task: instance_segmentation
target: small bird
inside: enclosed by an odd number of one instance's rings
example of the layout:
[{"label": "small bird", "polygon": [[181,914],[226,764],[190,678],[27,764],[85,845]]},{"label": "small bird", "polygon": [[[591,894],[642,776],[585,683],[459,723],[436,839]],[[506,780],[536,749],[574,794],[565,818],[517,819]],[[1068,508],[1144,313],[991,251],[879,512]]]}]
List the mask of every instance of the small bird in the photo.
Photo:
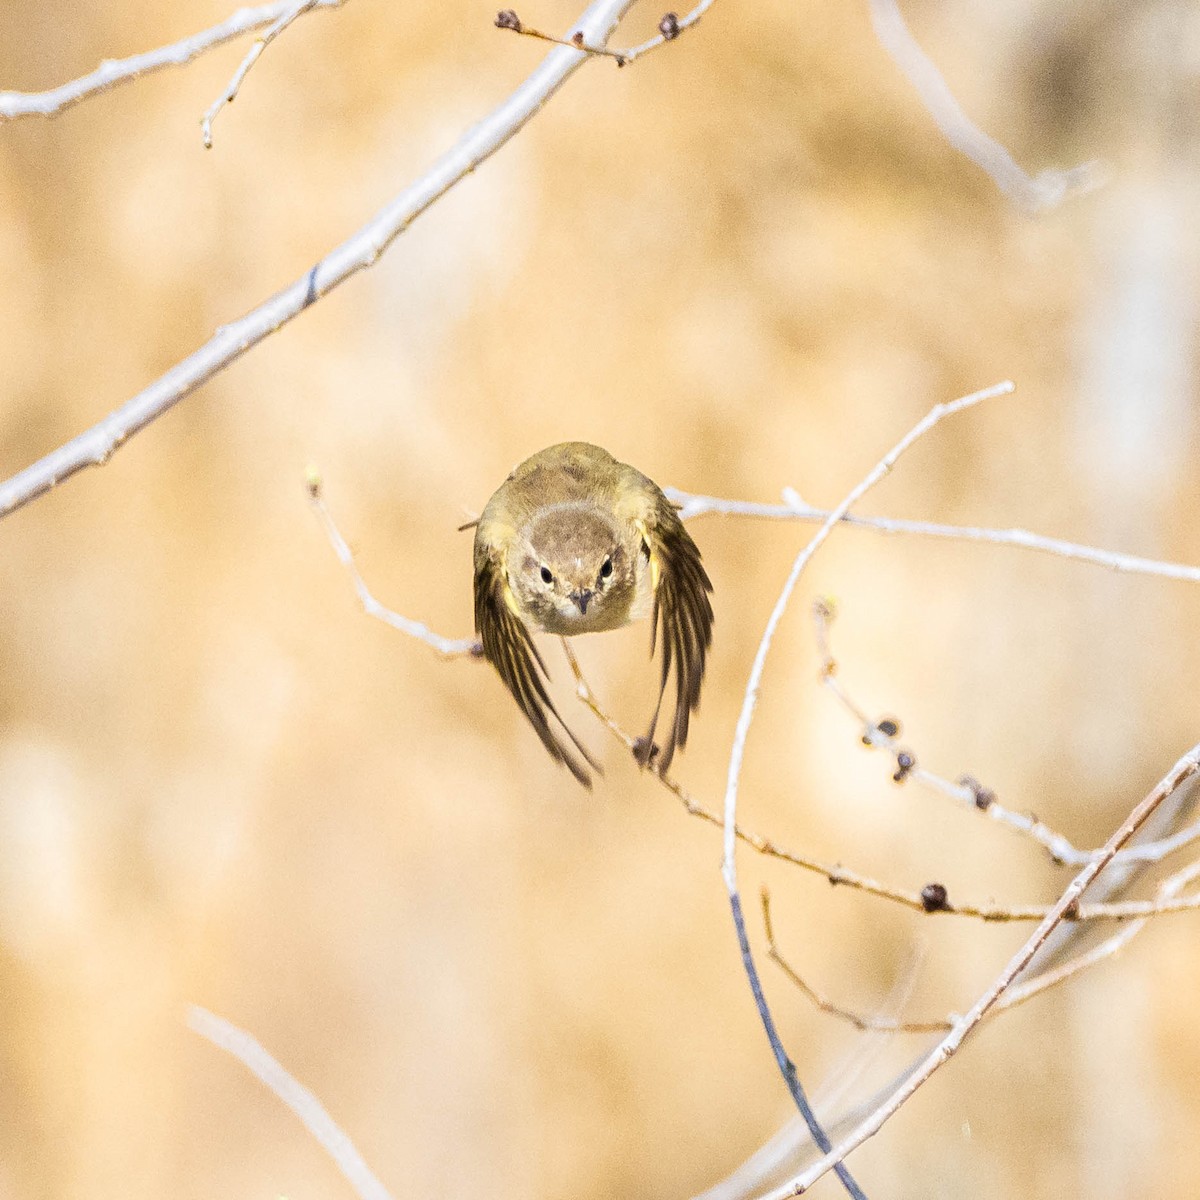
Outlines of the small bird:
[{"label": "small bird", "polygon": [[[475,623],[485,657],[492,663],[553,758],[566,765],[579,782],[590,789],[592,779],[580,759],[599,772],[601,768],[561,719],[544,686],[548,673],[530,630],[569,636],[615,629],[648,615],[652,619],[651,655],[661,640],[662,666],[658,703],[637,757],[644,767],[655,751],[654,736],[670,672],[675,671],[675,710],[668,735],[655,760],[660,771],[668,768],[676,748],[686,744],[690,714],[698,705],[714,617],[709,597],[712,587],[695,544],[670,501],[653,481],[596,445],[570,441],[541,450],[517,466],[491,498],[475,525],[474,552]],[[556,735],[550,716],[560,725],[579,757]]]}]

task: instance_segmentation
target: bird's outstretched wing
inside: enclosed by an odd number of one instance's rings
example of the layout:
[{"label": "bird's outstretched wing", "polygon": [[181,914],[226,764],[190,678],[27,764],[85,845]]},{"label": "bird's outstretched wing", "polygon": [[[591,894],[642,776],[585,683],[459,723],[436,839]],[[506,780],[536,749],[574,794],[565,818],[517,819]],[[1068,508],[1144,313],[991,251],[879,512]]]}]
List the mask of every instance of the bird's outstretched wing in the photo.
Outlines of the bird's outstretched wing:
[{"label": "bird's outstretched wing", "polygon": [[690,714],[698,706],[708,650],[711,644],[714,615],[709,598],[712,588],[697,547],[670,502],[656,486],[646,480],[650,487],[637,490],[642,513],[634,518],[642,530],[645,548],[650,560],[651,581],[654,591],[651,652],[661,643],[662,669],[659,698],[645,741],[643,761],[648,761],[654,749],[654,735],[672,667],[675,671],[675,709],[670,730],[656,760],[659,770],[666,771],[677,748],[686,745]]},{"label": "bird's outstretched wing", "polygon": [[548,715],[553,717],[583,760],[600,774],[602,769],[562,720],[546,690],[544,680],[548,675],[544,662],[525,624],[511,607],[509,600],[510,589],[502,567],[495,555],[485,555],[477,561],[475,579],[475,620],[485,656],[495,668],[554,760],[563,763],[583,786],[591,789],[591,776],[551,727]]}]

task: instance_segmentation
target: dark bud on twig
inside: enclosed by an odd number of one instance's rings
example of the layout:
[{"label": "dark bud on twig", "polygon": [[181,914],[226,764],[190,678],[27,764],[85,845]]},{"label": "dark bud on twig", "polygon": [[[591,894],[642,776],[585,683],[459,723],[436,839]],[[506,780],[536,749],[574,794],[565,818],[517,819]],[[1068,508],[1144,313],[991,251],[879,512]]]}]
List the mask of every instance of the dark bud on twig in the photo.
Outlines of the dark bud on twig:
[{"label": "dark bud on twig", "polygon": [[893,782],[902,783],[916,766],[915,756],[907,750],[900,750],[896,756],[896,763],[897,769],[893,775]]},{"label": "dark bud on twig", "polygon": [[311,499],[315,501],[321,499],[322,480],[320,475],[315,467],[309,467],[306,472],[305,485],[307,491]]},{"label": "dark bud on twig", "polygon": [[674,12],[668,12],[662,18],[659,23],[658,30],[666,42],[675,39],[680,34],[680,28],[678,18]]},{"label": "dark bud on twig", "polygon": [[572,34],[570,39],[573,44],[578,47],[583,47],[584,43],[584,35],[582,31],[578,30]]},{"label": "dark bud on twig", "polygon": [[958,784],[971,792],[975,806],[982,811],[985,811],[996,801],[995,792],[985,786],[972,776],[964,775],[958,779]]},{"label": "dark bud on twig", "polygon": [[923,888],[920,895],[922,905],[926,913],[931,913],[948,909],[948,895],[946,887],[940,883],[932,882]]},{"label": "dark bud on twig", "polygon": [[639,766],[644,768],[652,763],[659,753],[658,745],[644,736],[635,739],[633,746],[633,755]]},{"label": "dark bud on twig", "polygon": [[470,649],[471,656],[477,658],[484,658],[484,649],[481,641],[475,641]]},{"label": "dark bud on twig", "polygon": [[514,10],[509,9],[499,11],[495,19],[495,24],[498,28],[511,30],[517,32],[522,32],[522,27],[521,22],[518,16]]},{"label": "dark bud on twig", "polygon": [[882,719],[878,722],[876,727],[881,733],[890,738],[896,737],[900,731],[900,724],[896,719],[888,717]]}]

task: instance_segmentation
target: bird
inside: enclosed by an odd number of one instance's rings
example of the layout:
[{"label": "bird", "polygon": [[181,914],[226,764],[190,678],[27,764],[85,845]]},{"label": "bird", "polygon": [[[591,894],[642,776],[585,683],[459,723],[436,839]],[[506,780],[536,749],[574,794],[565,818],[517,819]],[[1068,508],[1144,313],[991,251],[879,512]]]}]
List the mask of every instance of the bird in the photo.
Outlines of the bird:
[{"label": "bird", "polygon": [[[601,767],[563,721],[546,690],[549,674],[533,637],[534,630],[567,637],[616,629],[649,616],[651,623],[651,656],[661,647],[661,673],[658,699],[647,733],[634,750],[640,764],[665,772],[687,740],[690,714],[697,708],[712,636],[711,584],[697,547],[674,506],[651,479],[598,446],[579,441],[560,443],[539,451],[516,466],[492,496],[474,526],[474,615],[483,656],[491,663],[554,760],[566,766],[583,787],[592,787],[588,766],[602,774]],[[654,736],[671,672],[675,671],[674,712],[661,748],[655,745]]]}]

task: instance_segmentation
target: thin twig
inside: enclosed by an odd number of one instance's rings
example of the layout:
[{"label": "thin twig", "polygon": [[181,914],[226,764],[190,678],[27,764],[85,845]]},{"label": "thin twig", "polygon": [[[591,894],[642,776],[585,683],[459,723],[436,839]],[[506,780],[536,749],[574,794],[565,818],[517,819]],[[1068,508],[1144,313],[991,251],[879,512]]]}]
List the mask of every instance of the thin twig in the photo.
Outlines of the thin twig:
[{"label": "thin twig", "polygon": [[[964,775],[954,782],[921,766],[917,755],[899,740],[899,723],[893,718],[873,720],[842,684],[831,646],[831,629],[835,616],[835,606],[827,599],[819,599],[813,603],[814,626],[821,663],[820,678],[823,685],[854,718],[860,726],[862,744],[890,754],[895,762],[894,781],[915,781],[1038,842],[1056,864],[1079,867],[1097,858],[1100,850],[1080,850],[1064,835],[1048,826],[1034,814],[1008,809],[996,799],[995,794],[972,777]],[[1119,864],[1156,863],[1200,840],[1200,821],[1168,836],[1125,848],[1116,856]]]},{"label": "thin twig", "polygon": [[[848,1009],[829,1000],[803,979],[777,948],[772,924],[769,894],[764,886],[762,893],[763,915],[769,957],[777,964],[799,990],[821,1010],[842,1019],[862,1031],[893,1033],[917,1033],[940,1032],[952,1029],[959,1014],[931,1021],[903,1021]],[[1147,927],[1148,918],[1144,917],[1131,923],[1098,944],[1023,983],[1014,985],[999,999],[988,1016],[994,1016],[1009,1010],[1113,957]],[[1200,875],[1200,862],[1194,862],[1164,880],[1156,891],[1156,903],[1163,903],[1173,899]]]},{"label": "thin twig", "polygon": [[673,12],[666,12],[658,23],[658,34],[626,50],[615,50],[603,45],[594,45],[586,41],[582,32],[578,29],[563,39],[526,25],[514,10],[506,9],[497,14],[495,24],[499,28],[547,42],[579,49],[591,55],[613,58],[618,67],[623,67],[655,49],[675,39],[698,22],[713,4],[715,0],[703,0],[682,18]]},{"label": "thin twig", "polygon": [[[1038,534],[1022,529],[999,529],[846,514],[841,521],[846,526],[889,534],[904,534],[947,540],[973,541],[1024,549],[1107,568],[1119,573],[1137,574],[1200,583],[1200,567],[1166,562],[1096,548]],[[663,490],[673,502],[681,506],[679,516],[684,520],[712,514],[784,521],[822,522],[828,519],[830,512],[807,504],[790,488],[784,489],[785,504],[776,505],[699,495],[668,487]]]},{"label": "thin twig", "polygon": [[242,83],[250,70],[269,44],[290,25],[302,15],[317,6],[318,0],[294,0],[291,8],[280,16],[265,33],[256,39],[238,67],[225,90],[213,103],[207,111],[201,121],[203,143],[206,149],[212,149],[212,123],[221,110],[236,99]]},{"label": "thin twig", "polygon": [[842,1164],[846,1156],[876,1133],[943,1064],[951,1058],[965,1039],[1006,992],[1062,920],[1078,906],[1080,896],[1154,811],[1200,768],[1200,743],[1180,758],[1113,833],[1103,849],[1103,857],[1086,865],[1073,879],[1042,922],[967,1013],[955,1022],[953,1028],[879,1107],[832,1150],[783,1187],[768,1194],[763,1200],[782,1200],[805,1193],[822,1175]]},{"label": "thin twig", "polygon": [[[274,3],[240,9],[226,21],[169,45],[122,59],[104,61],[91,73],[46,91],[25,93],[16,91],[0,92],[0,122],[32,116],[51,117],[93,96],[167,67],[185,65],[205,52],[250,32],[276,22],[294,6],[296,0],[278,0]],[[346,0],[313,0],[312,8],[338,8]]]},{"label": "thin twig", "polygon": [[765,935],[767,942],[767,957],[778,965],[791,982],[820,1010],[840,1018],[863,1032],[937,1032],[949,1027],[944,1021],[918,1022],[900,1021],[896,1018],[862,1014],[838,1005],[826,998],[809,984],[798,974],[779,950],[776,942],[771,912],[769,890],[764,886],[761,890],[761,901]]},{"label": "thin twig", "polygon": [[[86,467],[103,465],[125,442],[264,339],[275,332],[351,276],[373,265],[393,242],[437,200],[508,142],[549,100],[589,57],[582,51],[557,46],[507,100],[462,135],[456,145],[374,217],[291,284],[236,321],[217,330],[208,342],[100,422],[0,485],[0,518],[29,502]],[[593,0],[577,24],[589,44],[602,45],[635,0]]]},{"label": "thin twig", "polygon": [[[1006,906],[957,901],[941,893],[936,904],[929,902],[931,884],[918,891],[890,885],[839,864],[828,863],[782,847],[772,840],[738,825],[735,836],[760,855],[782,861],[818,875],[830,883],[861,891],[926,915],[937,913],[982,920],[989,923],[1028,922],[1042,920],[1050,909],[1045,905]],[[352,552],[322,500],[320,480],[311,474],[308,480],[310,498],[337,557],[349,574],[364,612],[406,635],[415,638],[445,657],[480,657],[480,643],[472,638],[451,639],[430,630],[423,624],[386,607],[375,597],[357,569]],[[1069,918],[1074,921],[1145,917],[1200,908],[1200,897],[1163,901],[1131,901],[1082,905]],[[618,741],[634,752],[640,740],[625,730],[600,703],[584,677],[568,641],[561,641],[576,684],[577,696]],[[717,828],[724,828],[724,817],[700,804],[674,776],[654,771],[661,784],[680,800],[687,813]]]},{"label": "thin twig", "polygon": [[[761,1020],[776,1061],[795,1102],[817,1145],[828,1155],[831,1143],[807,1100],[792,1063],[784,1049],[763,992],[746,931],[737,879],[736,856],[737,837],[736,808],[743,757],[767,654],[794,587],[808,561],[855,502],[888,473],[905,449],[943,418],[992,396],[1011,392],[1014,386],[1007,382],[949,404],[936,406],[843,500],[796,559],[764,630],[747,684],[730,757],[724,808],[724,839],[722,869],[742,961]],[[841,1160],[831,1164],[847,1192],[854,1198],[863,1194]]]},{"label": "thin twig", "polygon": [[[743,962],[760,1015],[777,1062],[816,1143],[828,1154],[829,1141],[811,1109],[796,1078],[795,1071],[782,1046],[763,995],[746,933],[737,881],[736,857],[737,835],[736,810],[744,752],[757,701],[767,654],[801,572],[841,519],[858,500],[887,475],[901,455],[925,433],[946,417],[993,397],[1010,393],[1014,386],[1008,381],[947,404],[938,404],[873,469],[841,502],[797,557],[763,632],[747,684],[730,756],[724,808],[724,839],[722,870]],[[839,1161],[834,1167],[847,1191],[854,1195],[859,1189]]]},{"label": "thin twig", "polygon": [[451,639],[435,633],[422,623],[406,617],[383,605],[373,596],[359,572],[351,550],[328,511],[323,500],[320,478],[310,471],[307,483],[310,500],[321,521],[328,538],[339,560],[349,573],[361,605],[367,614],[384,622],[398,631],[421,641],[445,657],[481,656],[482,649],[477,639]]},{"label": "thin twig", "polygon": [[[1041,921],[1050,912],[1051,905],[995,905],[956,901],[937,883],[928,884],[918,891],[893,886],[838,864],[825,862],[780,846],[777,842],[738,825],[736,838],[762,856],[782,861],[824,878],[832,886],[843,886],[899,905],[921,914],[956,916],[997,924]],[[1200,908],[1200,896],[1152,901],[1104,902],[1078,906],[1067,918],[1071,922],[1143,918]],[[562,641],[580,700],[615,737],[631,751],[636,751],[639,739],[624,729],[599,701],[584,677],[569,643]],[[673,776],[655,770],[657,780],[679,800],[688,814],[723,830],[724,816],[705,807]]]},{"label": "thin twig", "polygon": [[978,128],[964,113],[936,66],[912,36],[895,0],[870,0],[872,25],[881,45],[916,89],[923,104],[951,145],[974,162],[988,174],[999,189],[1023,210],[1032,213],[1054,207],[1071,195],[1090,191],[1099,185],[1103,174],[1098,163],[1088,162],[1067,170],[1049,169],[1032,178],[1018,165],[1005,147]]},{"label": "thin twig", "polygon": [[818,531],[797,557],[764,630],[745,691],[730,757],[724,805],[725,831],[722,869],[728,891],[736,890],[736,815],[738,792],[746,743],[753,717],[766,659],[776,630],[800,575],[813,555],[855,503],[888,474],[901,455],[922,436],[942,420],[990,398],[1012,393],[1013,383],[1007,381],[949,403],[937,405],[892,449],[828,516]]},{"label": "thin twig", "polygon": [[347,1135],[339,1128],[314,1094],[302,1085],[249,1034],[231,1023],[201,1007],[193,1005],[188,1008],[187,1025],[195,1032],[237,1059],[298,1117],[307,1130],[332,1158],[361,1200],[391,1200],[390,1194],[369,1168]]}]

